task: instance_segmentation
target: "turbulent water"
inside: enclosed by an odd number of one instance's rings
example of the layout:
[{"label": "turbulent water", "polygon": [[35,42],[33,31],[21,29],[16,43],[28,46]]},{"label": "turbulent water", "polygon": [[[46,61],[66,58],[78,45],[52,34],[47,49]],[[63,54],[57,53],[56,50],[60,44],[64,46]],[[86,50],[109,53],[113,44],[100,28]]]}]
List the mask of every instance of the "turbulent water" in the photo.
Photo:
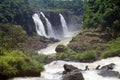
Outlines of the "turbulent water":
[{"label": "turbulent water", "polygon": [[74,32],[68,33],[70,34],[66,36],[68,37],[64,37],[60,42],[57,42],[53,44],[49,44],[47,48],[43,49],[42,49],[39,51],[38,52],[39,54],[43,54],[47,55],[54,54],[56,53],[55,48],[60,44],[66,45],[71,41],[73,36],[77,35],[79,32],[80,31],[76,31]]},{"label": "turbulent water", "polygon": [[120,57],[112,57],[114,58],[109,58],[100,60],[92,63],[88,63],[74,62],[68,61],[70,62],[66,61],[62,61],[60,60],[54,61],[49,64],[45,65],[45,70],[46,71],[42,72],[41,77],[26,78],[16,78],[13,80],[61,80],[62,78],[62,71],[64,70],[63,67],[64,64],[71,64],[81,69],[85,69],[85,66],[88,65],[90,69],[91,70],[89,70],[85,72],[83,72],[83,77],[84,75],[85,80],[118,80],[120,79],[109,77],[103,77],[99,75],[97,75],[97,71],[95,70],[96,66],[101,65],[101,66],[106,65],[111,63],[115,63],[116,65],[114,69],[114,71],[116,71],[120,72],[120,65],[119,60],[120,62]]},{"label": "turbulent water", "polygon": [[103,59],[99,61],[97,61],[93,63],[85,63],[77,62],[59,61],[61,60],[51,62],[50,64],[45,65],[46,72],[45,70],[42,74],[42,76],[43,76],[48,80],[48,79],[51,80],[61,80],[61,76],[63,76],[61,74],[63,70],[63,65],[66,64],[71,64],[79,68],[84,70],[86,65],[88,65],[90,69],[90,70],[83,73],[83,75],[85,79],[86,80],[120,80],[116,78],[104,77],[103,77],[99,75],[97,75],[97,71],[95,70],[96,66],[101,65],[101,66],[106,65],[111,63],[115,63],[116,65],[114,70],[117,71],[119,71],[120,73],[120,65],[119,60],[120,62],[120,57],[115,57],[113,58]]},{"label": "turbulent water", "polygon": [[52,38],[56,38],[54,34],[54,32],[52,28],[52,26],[50,22],[45,16],[43,12],[41,12],[42,15],[45,19],[47,24],[48,32],[48,36]]}]

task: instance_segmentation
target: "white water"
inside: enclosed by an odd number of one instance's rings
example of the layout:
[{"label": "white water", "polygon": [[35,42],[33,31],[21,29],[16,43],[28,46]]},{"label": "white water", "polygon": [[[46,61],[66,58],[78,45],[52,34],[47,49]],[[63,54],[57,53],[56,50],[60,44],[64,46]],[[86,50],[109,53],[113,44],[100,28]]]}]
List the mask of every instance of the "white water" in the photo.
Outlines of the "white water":
[{"label": "white water", "polygon": [[34,21],[36,28],[37,33],[40,37],[41,36],[47,37],[44,26],[41,20],[38,15],[38,14],[35,13],[32,17]]},{"label": "white water", "polygon": [[50,22],[45,16],[43,12],[41,12],[41,14],[45,19],[47,24],[48,32],[48,36],[52,38],[55,38],[54,32],[52,28],[52,26]]},{"label": "white water", "polygon": [[62,26],[64,34],[64,36],[67,36],[69,33],[68,27],[64,18],[62,14],[58,14],[60,15],[60,19]]},{"label": "white water", "polygon": [[64,69],[63,70],[63,65],[66,64],[70,64],[75,66],[81,69],[85,69],[85,66],[88,65],[90,70],[83,72],[83,77],[84,75],[85,80],[120,80],[120,79],[109,77],[103,77],[99,75],[97,75],[97,71],[95,70],[96,66],[100,65],[103,66],[111,63],[115,63],[116,65],[114,69],[114,71],[116,71],[120,72],[120,65],[119,60],[120,62],[120,57],[112,57],[114,58],[102,59],[102,60],[91,63],[87,63],[75,62],[62,61],[60,60],[54,61],[49,64],[45,65],[45,70],[46,71],[42,72],[41,77],[26,78],[16,78],[13,80],[61,80],[62,75],[61,74]]},{"label": "white water", "polygon": [[[83,69],[84,70],[86,65],[89,65],[87,66],[91,69],[89,71],[83,72],[83,77],[84,75],[85,80],[120,80],[116,78],[104,77],[103,77],[99,75],[97,75],[97,71],[94,69],[99,65],[103,66],[111,63],[115,63],[116,65],[114,70],[120,72],[120,65],[119,60],[120,62],[120,57],[115,57],[113,58],[103,59],[99,61],[97,61],[93,63],[88,63],[74,62],[62,61],[60,60],[54,61],[49,64],[45,65],[46,72],[45,70],[42,74],[46,80],[61,80],[61,76],[62,76],[60,73],[64,70],[63,67],[64,64],[70,64],[75,66],[79,68],[79,69]],[[59,75],[59,78],[58,76]]]},{"label": "white water", "polygon": [[57,42],[53,44],[49,44],[47,48],[43,49],[42,49],[39,51],[38,52],[39,54],[43,54],[47,55],[54,54],[56,53],[55,48],[60,44],[62,44],[66,46],[72,39],[72,37],[78,34],[80,32],[78,31],[74,31],[76,32],[71,32],[71,34],[69,33],[70,34],[66,36],[68,37],[64,37],[60,42]]}]

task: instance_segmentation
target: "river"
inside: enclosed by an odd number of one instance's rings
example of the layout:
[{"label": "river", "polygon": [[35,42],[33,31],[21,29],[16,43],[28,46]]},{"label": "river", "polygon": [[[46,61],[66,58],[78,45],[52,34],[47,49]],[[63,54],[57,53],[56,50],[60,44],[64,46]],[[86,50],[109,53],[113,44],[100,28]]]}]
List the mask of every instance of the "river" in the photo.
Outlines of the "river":
[{"label": "river", "polygon": [[[85,80],[118,80],[120,79],[109,77],[103,77],[97,74],[97,71],[95,70],[96,66],[101,65],[101,66],[106,65],[112,63],[116,64],[115,69],[114,67],[114,71],[118,71],[120,74],[120,65],[119,60],[120,62],[120,57],[113,57],[111,58],[104,59],[97,61],[96,61],[92,63],[84,63],[80,62],[64,61],[60,60],[52,61],[51,63],[44,65],[45,69],[45,71],[41,73],[41,77],[22,77],[11,79],[14,80],[62,80],[62,73],[64,69],[63,70],[63,65],[66,64],[70,64],[75,66],[79,68],[84,70],[86,65],[87,66],[88,66],[90,70],[83,72],[83,77],[84,75]],[[56,46],[60,44],[67,45],[74,35],[70,35],[59,42],[53,44],[49,44],[48,47],[37,52],[40,54],[43,54],[48,55],[57,53],[55,51]]]}]

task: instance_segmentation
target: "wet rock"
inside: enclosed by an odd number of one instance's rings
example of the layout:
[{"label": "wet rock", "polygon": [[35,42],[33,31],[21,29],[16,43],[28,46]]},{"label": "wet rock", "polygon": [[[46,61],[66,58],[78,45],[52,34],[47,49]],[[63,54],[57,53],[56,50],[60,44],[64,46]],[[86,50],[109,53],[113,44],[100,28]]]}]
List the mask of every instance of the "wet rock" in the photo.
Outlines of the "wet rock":
[{"label": "wet rock", "polygon": [[100,70],[111,70],[116,66],[114,65],[116,64],[112,63],[101,67]]},{"label": "wet rock", "polygon": [[89,66],[85,66],[85,70],[84,68],[85,71],[90,69],[87,67]]},{"label": "wet rock", "polygon": [[55,50],[57,52],[64,52],[65,50],[65,46],[63,45],[58,45]]},{"label": "wet rock", "polygon": [[100,71],[99,75],[103,76],[104,77],[111,77],[120,78],[120,73],[116,71]]},{"label": "wet rock", "polygon": [[[98,74],[104,77],[111,77],[120,78],[120,73],[116,71],[113,71],[113,70],[115,66],[115,65],[116,64],[113,63],[103,66],[99,69],[97,70],[99,70]],[[101,65],[97,66],[100,67],[100,66]]]},{"label": "wet rock", "polygon": [[65,71],[63,72],[64,74],[72,71],[78,69],[78,68],[71,65],[65,64],[64,63],[64,67],[63,65]]},{"label": "wet rock", "polygon": [[63,80],[84,80],[83,76],[81,72],[83,70],[76,68],[78,67],[74,67],[73,65],[64,64],[64,66],[63,66],[65,71],[63,72],[64,76],[63,75]]},{"label": "wet rock", "polygon": [[63,80],[84,80],[84,78],[81,72],[75,71],[71,71],[73,72],[67,73],[67,74],[63,76]]}]

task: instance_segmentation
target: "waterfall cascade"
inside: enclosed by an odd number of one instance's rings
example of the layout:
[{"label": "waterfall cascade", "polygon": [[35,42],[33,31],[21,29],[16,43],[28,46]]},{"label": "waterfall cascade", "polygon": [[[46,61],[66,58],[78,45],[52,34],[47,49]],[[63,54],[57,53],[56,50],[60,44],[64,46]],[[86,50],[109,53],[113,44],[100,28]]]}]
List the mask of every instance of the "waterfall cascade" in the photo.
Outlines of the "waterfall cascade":
[{"label": "waterfall cascade", "polygon": [[55,38],[53,28],[52,30],[52,26],[50,22],[45,16],[43,12],[41,12],[41,15],[45,18],[48,30],[48,36],[54,38]]},{"label": "waterfall cascade", "polygon": [[37,33],[39,36],[43,36],[47,37],[44,26],[41,20],[38,15],[38,14],[35,13],[32,17],[34,21],[36,28]]},{"label": "waterfall cascade", "polygon": [[[59,23],[61,24],[61,28],[59,27],[55,29],[57,30],[53,29],[53,27],[49,20],[44,14],[43,12],[37,12],[39,13],[35,13],[32,17],[34,21],[36,28],[37,33],[39,36],[43,36],[47,38],[63,39],[65,36],[66,38],[69,32],[68,27],[64,18],[62,14],[59,14],[60,18],[59,22],[60,21]],[[40,16],[37,15],[43,15],[41,16],[45,19],[47,27],[45,27],[41,19],[40,20]],[[61,32],[63,32],[61,34],[56,31],[58,31],[62,30]],[[62,37],[57,36],[59,35]],[[55,27],[57,27],[56,25]],[[47,33],[46,31],[47,29]]]},{"label": "waterfall cascade", "polygon": [[58,14],[60,15],[60,19],[62,26],[65,38],[67,36],[69,32],[68,27],[64,18],[62,14]]}]

